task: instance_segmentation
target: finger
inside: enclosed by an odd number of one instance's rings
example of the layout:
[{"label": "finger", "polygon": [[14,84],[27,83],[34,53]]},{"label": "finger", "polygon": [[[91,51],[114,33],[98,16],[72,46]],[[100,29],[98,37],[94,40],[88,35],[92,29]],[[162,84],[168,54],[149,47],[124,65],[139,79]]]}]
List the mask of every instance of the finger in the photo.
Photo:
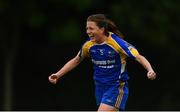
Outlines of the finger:
[{"label": "finger", "polygon": [[54,84],[56,83],[56,79],[51,79],[53,78],[49,77],[49,81]]},{"label": "finger", "polygon": [[56,78],[54,81],[53,79],[53,84],[56,84],[57,82]]},{"label": "finger", "polygon": [[152,80],[156,79],[156,75],[152,75],[148,78]]},{"label": "finger", "polygon": [[51,79],[57,79],[57,76],[56,75],[52,75],[48,77]]},{"label": "finger", "polygon": [[49,81],[53,84],[56,84],[56,80],[51,80]]},{"label": "finger", "polygon": [[156,74],[154,73],[151,74],[152,77],[156,77]]},{"label": "finger", "polygon": [[51,82],[54,80],[50,75],[49,80]]},{"label": "finger", "polygon": [[58,78],[57,75],[52,75],[51,78],[53,79],[57,79]]}]

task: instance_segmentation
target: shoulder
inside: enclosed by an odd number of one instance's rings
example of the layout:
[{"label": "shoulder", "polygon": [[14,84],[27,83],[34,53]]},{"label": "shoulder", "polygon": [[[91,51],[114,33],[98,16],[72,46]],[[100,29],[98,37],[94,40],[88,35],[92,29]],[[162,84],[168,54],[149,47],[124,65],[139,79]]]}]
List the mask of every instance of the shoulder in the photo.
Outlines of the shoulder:
[{"label": "shoulder", "polygon": [[91,39],[87,39],[82,46],[82,48],[89,48],[95,44]]},{"label": "shoulder", "polygon": [[132,46],[130,47],[134,47],[134,46],[125,40],[114,34],[111,35],[111,36],[113,40],[119,44],[119,45],[128,47]]},{"label": "shoulder", "polygon": [[118,44],[120,45],[124,45],[126,42],[126,41],[122,39],[122,38],[118,36],[113,33],[111,33],[112,40]]}]

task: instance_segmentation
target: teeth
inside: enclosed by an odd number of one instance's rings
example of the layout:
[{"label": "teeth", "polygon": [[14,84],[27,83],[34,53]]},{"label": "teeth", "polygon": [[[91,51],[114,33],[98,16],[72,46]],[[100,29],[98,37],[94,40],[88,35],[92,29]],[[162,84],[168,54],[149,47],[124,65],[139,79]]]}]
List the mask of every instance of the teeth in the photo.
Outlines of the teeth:
[{"label": "teeth", "polygon": [[88,34],[89,37],[93,37],[95,35],[91,34]]}]

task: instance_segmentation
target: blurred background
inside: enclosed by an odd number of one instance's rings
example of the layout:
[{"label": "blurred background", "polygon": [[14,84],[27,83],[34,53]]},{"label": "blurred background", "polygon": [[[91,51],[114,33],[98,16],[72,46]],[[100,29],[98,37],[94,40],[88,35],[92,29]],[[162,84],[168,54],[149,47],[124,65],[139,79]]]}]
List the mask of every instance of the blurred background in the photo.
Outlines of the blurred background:
[{"label": "blurred background", "polygon": [[136,62],[132,60],[128,60],[128,65],[127,65],[130,77],[129,84],[130,94],[127,103],[126,110],[180,110],[180,81],[179,83],[180,75],[180,49],[179,41],[180,33],[179,31],[180,27],[180,18],[179,14],[180,10],[180,1],[178,0],[120,0],[13,0],[0,0],[0,85],[0,110],[87,110],[95,110],[97,109],[95,101],[94,90],[94,85],[92,77],[93,70],[92,68],[92,64],[89,59],[84,60],[79,66],[70,72],[59,81],[57,85],[53,85],[48,82],[48,76],[53,73],[58,71],[65,63],[76,55],[84,41],[88,38],[86,34],[86,19],[90,14],[103,13],[113,20],[120,30],[125,36],[125,40],[137,47],[140,53],[146,57],[151,63],[157,74],[157,79],[153,81],[148,80],[146,76],[146,72],[144,68]]}]

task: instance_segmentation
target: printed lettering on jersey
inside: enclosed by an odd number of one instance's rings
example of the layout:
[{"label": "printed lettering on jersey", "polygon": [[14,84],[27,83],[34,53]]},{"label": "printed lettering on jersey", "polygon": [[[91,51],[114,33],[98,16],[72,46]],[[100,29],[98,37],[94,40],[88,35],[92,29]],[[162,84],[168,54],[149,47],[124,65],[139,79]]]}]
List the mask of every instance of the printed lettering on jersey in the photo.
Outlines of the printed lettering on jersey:
[{"label": "printed lettering on jersey", "polygon": [[116,56],[116,52],[113,50],[111,50],[107,49],[109,50],[102,49],[98,49],[94,50],[96,49],[91,49],[90,52],[92,55],[98,55],[98,54],[102,56],[106,56],[107,57],[112,58]]},{"label": "printed lettering on jersey", "polygon": [[97,50],[100,55],[104,55],[105,49],[97,49]]},{"label": "printed lettering on jersey", "polygon": [[116,52],[112,50],[110,50],[107,52],[107,56],[112,58],[113,57],[117,56],[116,55]]},{"label": "printed lettering on jersey", "polygon": [[113,68],[116,61],[114,60],[116,59],[112,60],[101,60],[103,61],[99,60],[96,60],[92,59],[93,64],[94,64],[101,68]]}]

